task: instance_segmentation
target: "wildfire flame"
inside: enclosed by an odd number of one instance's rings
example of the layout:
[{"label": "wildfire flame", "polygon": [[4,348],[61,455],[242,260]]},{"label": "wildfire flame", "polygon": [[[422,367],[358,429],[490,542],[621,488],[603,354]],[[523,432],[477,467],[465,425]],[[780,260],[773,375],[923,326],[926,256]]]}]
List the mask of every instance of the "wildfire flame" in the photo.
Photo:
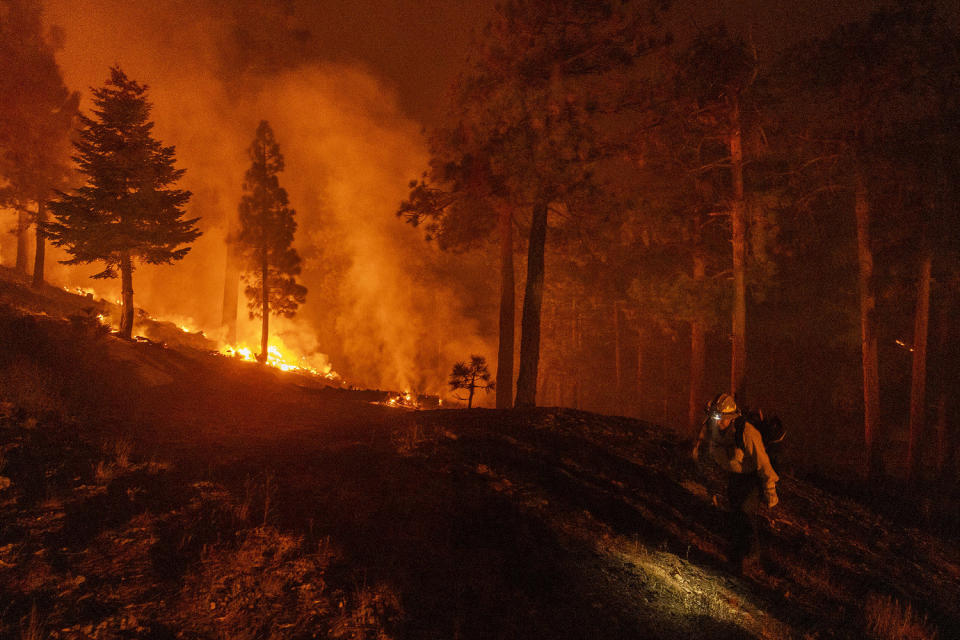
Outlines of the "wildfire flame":
[{"label": "wildfire flame", "polygon": [[410,391],[406,391],[401,393],[390,393],[385,401],[374,403],[393,408],[420,409],[438,408],[443,405],[443,401],[439,397],[433,396],[421,396]]},{"label": "wildfire flame", "polygon": [[[280,346],[274,344],[268,346],[266,365],[285,371],[290,371],[306,373],[332,380],[336,380],[341,377],[328,364],[321,369],[314,367],[303,356],[296,356],[291,353],[284,353]],[[223,355],[250,362],[257,362],[256,354],[248,345],[227,345],[220,348],[219,352]]]},{"label": "wildfire flame", "polygon": [[76,287],[71,288],[66,286],[62,286],[63,290],[69,293],[78,295],[86,297],[92,297],[96,295],[96,292],[92,289],[88,288]]},{"label": "wildfire flame", "polygon": [[[278,338],[272,336],[268,350],[267,365],[287,372],[304,373],[324,378],[330,381],[339,381],[340,377],[326,361],[325,355],[320,357],[321,362],[306,356],[296,355],[295,350],[289,348]],[[220,354],[245,361],[257,362],[256,352],[245,344],[221,346],[218,350]],[[163,320],[144,313],[143,316],[149,320],[168,321],[184,333],[192,335],[204,333],[191,318],[176,316]],[[94,289],[63,286],[63,290],[69,293],[89,297],[94,296],[106,301]],[[97,315],[97,320],[103,325],[113,328],[112,318],[102,313]],[[415,397],[408,393],[405,402],[416,402]],[[147,340],[147,336],[135,335],[137,339]],[[120,299],[115,302],[120,305]]]},{"label": "wildfire flame", "polygon": [[384,405],[392,407],[419,408],[419,403],[417,398],[410,390],[402,393],[392,394],[390,395]]}]

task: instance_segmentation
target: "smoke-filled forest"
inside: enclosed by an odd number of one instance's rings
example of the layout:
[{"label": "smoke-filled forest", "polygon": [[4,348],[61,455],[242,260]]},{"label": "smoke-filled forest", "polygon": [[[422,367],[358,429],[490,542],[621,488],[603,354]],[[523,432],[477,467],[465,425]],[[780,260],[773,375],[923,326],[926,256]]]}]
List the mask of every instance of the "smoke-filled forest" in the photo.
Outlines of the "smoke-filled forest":
[{"label": "smoke-filled forest", "polygon": [[960,479],[960,209],[960,14],[955,2],[544,0],[315,3],[297,0],[241,1],[0,0],[0,513],[0,637],[494,638],[519,637],[950,637],[956,629]]}]

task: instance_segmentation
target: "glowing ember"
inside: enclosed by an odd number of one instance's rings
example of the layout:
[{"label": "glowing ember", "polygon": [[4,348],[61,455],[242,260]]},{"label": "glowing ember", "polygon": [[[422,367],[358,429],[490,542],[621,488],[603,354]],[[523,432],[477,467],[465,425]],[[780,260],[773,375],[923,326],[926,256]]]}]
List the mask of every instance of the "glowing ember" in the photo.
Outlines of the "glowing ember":
[{"label": "glowing ember", "polygon": [[74,293],[86,297],[92,297],[96,295],[96,292],[92,289],[88,288],[76,287],[71,288],[66,286],[62,286],[63,290],[69,293]]},{"label": "glowing ember", "polygon": [[379,403],[389,407],[417,409],[420,408],[420,403],[416,395],[409,391],[401,393],[394,393],[390,394],[385,402]]},{"label": "glowing ember", "polygon": [[908,351],[913,352],[914,350],[911,346],[905,343],[904,341],[898,339],[894,342],[901,347],[908,350]]}]

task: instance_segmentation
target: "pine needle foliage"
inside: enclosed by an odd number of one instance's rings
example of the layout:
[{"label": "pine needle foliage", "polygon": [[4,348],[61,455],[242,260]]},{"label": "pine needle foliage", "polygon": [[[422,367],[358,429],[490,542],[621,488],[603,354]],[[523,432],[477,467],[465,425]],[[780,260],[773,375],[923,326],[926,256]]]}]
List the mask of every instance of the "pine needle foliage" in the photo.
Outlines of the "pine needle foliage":
[{"label": "pine needle foliage", "polygon": [[64,194],[50,205],[56,219],[47,230],[56,245],[67,249],[72,256],[65,264],[104,262],[104,269],[93,278],[116,278],[122,254],[127,253],[149,264],[168,264],[184,258],[190,249],[189,244],[202,234],[194,225],[200,218],[184,219],[184,208],[192,194],[188,191],[173,187],[186,172],[174,166],[175,147],[163,145],[151,135],[154,124],[149,118],[152,105],[147,100],[147,86],[128,78],[119,67],[113,67],[105,87],[93,90],[95,108],[92,117],[81,115],[80,139],[75,145],[77,153],[74,159],[82,173],[87,176],[87,183],[70,195]]},{"label": "pine needle foliage", "polygon": [[450,375],[449,384],[452,391],[463,389],[468,391],[468,408],[472,408],[473,395],[478,388],[488,391],[493,390],[495,386],[491,380],[491,376],[484,356],[472,355],[470,363],[460,362],[455,364]]},{"label": "pine needle foliage", "polygon": [[263,319],[261,358],[266,358],[270,314],[286,317],[294,316],[299,306],[305,302],[307,289],[295,280],[301,269],[301,258],[292,244],[297,226],[294,209],[290,208],[287,192],[279,183],[278,174],[284,170],[284,159],[268,121],[261,121],[248,152],[251,164],[244,177],[243,194],[239,208],[240,233],[237,240],[245,262],[243,277],[247,285],[245,289],[250,317]]},{"label": "pine needle foliage", "polygon": [[115,278],[119,273],[123,278],[123,318],[120,334],[129,337],[132,326],[132,275],[135,261],[153,264],[169,264],[184,258],[191,248],[187,246],[202,234],[194,225],[200,218],[186,219],[184,208],[191,196],[191,192],[174,187],[186,171],[175,167],[175,147],[163,145],[154,137],[146,86],[127,77],[120,67],[114,66],[105,87],[93,90],[94,107],[92,116],[80,115],[81,127],[73,158],[87,182],[69,195],[58,191],[58,198],[49,204],[54,219],[44,227],[53,244],[73,255],[64,264],[103,263],[104,267],[94,278]]}]

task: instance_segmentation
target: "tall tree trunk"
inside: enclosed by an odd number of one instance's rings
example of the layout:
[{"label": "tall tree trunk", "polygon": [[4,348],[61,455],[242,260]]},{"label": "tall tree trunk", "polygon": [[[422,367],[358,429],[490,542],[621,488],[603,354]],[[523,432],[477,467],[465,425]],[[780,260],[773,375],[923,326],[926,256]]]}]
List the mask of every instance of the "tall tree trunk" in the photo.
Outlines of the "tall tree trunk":
[{"label": "tall tree trunk", "polygon": [[124,251],[121,255],[121,276],[122,296],[121,319],[119,333],[120,337],[130,339],[132,335],[134,316],[132,275],[133,267],[132,260],[129,252]]},{"label": "tall tree trunk", "polygon": [[734,293],[732,321],[731,392],[739,403],[745,402],[745,382],[747,358],[746,353],[746,259],[747,252],[746,239],[746,210],[744,198],[742,140],[742,132],[740,120],[739,102],[734,102],[731,121],[732,127],[729,143],[732,167],[733,196],[731,212]]},{"label": "tall tree trunk", "polygon": [[46,210],[46,203],[41,197],[38,201],[35,232],[35,252],[34,267],[32,277],[32,287],[39,288],[44,282],[45,246],[45,236],[42,228],[47,219]]},{"label": "tall tree trunk", "polygon": [[[949,440],[948,435],[948,421],[947,417],[949,384],[941,376],[937,405],[936,440],[937,438],[936,465],[937,477],[944,477],[945,466],[948,455]],[[937,355],[942,364],[944,361],[944,355],[948,346],[951,322],[951,300],[949,292],[940,308],[937,325],[938,326]]]},{"label": "tall tree trunk", "polygon": [[919,479],[920,465],[922,454],[920,447],[926,420],[926,367],[932,258],[929,252],[925,252],[921,265],[918,286],[918,295],[915,313],[915,321],[913,341],[908,453],[907,466],[910,482],[914,483]]},{"label": "tall tree trunk", "polygon": [[613,306],[614,332],[614,352],[616,405],[618,410],[620,409],[623,395],[622,380],[621,334],[620,309],[620,305],[619,301],[614,301]]},{"label": "tall tree trunk", "polygon": [[938,396],[937,405],[937,411],[936,434],[937,444],[935,466],[937,477],[943,477],[947,455],[947,394],[945,390],[941,390]]},{"label": "tall tree trunk", "polygon": [[227,238],[222,311],[222,326],[224,330],[224,338],[228,344],[235,344],[237,337],[238,294],[240,278],[240,260],[235,242],[235,234],[234,223],[231,219],[230,228]]},{"label": "tall tree trunk", "polygon": [[475,389],[474,382],[471,382],[471,385],[469,386],[468,405],[468,409],[472,407],[472,403],[474,395]]},{"label": "tall tree trunk", "polygon": [[261,310],[262,318],[261,341],[261,351],[257,358],[258,362],[266,364],[268,357],[269,327],[269,273],[268,250],[264,247],[261,265]]},{"label": "tall tree trunk", "polygon": [[496,407],[499,409],[512,407],[515,334],[515,280],[513,258],[513,234],[512,211],[508,206],[502,206],[499,211],[500,257],[501,275],[498,362],[495,385],[496,389]]},{"label": "tall tree trunk", "polygon": [[27,270],[29,243],[28,233],[30,222],[29,212],[19,209],[17,223],[17,248],[15,269],[20,272],[26,274]]},{"label": "tall tree trunk", "polygon": [[520,360],[515,407],[529,407],[536,406],[536,396],[540,343],[540,324],[544,282],[544,270],[548,207],[547,202],[539,202],[534,205],[530,231],[527,270],[527,277],[521,323],[521,337]]},{"label": "tall tree trunk", "polygon": [[[695,319],[691,324],[690,378],[689,384],[688,425],[692,436],[696,438],[702,419],[703,385],[706,355],[705,338],[705,326],[703,320]],[[693,264],[693,273],[694,281],[699,284],[705,279],[705,260],[702,248],[698,245],[695,249]]]},{"label": "tall tree trunk", "polygon": [[644,397],[644,355],[643,351],[644,347],[644,330],[638,318],[637,333],[637,348],[636,353],[637,357],[636,378],[636,384],[635,391],[636,395],[635,410],[640,418],[644,417],[646,404]]},{"label": "tall tree trunk", "polygon": [[880,447],[878,441],[879,415],[879,376],[878,353],[876,330],[876,295],[873,282],[873,256],[870,235],[870,209],[867,190],[862,178],[859,174],[856,178],[855,193],[855,212],[857,233],[862,363],[864,403],[864,436],[869,476],[877,476],[881,471]]}]

